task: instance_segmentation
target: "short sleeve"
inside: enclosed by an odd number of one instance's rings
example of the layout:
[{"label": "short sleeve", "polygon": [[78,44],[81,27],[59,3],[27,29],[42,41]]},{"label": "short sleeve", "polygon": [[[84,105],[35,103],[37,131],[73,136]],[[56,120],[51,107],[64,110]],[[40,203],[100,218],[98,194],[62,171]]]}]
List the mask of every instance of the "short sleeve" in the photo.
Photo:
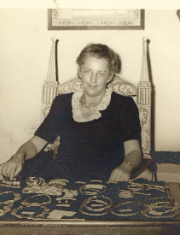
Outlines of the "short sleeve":
[{"label": "short sleeve", "polygon": [[126,97],[126,100],[124,105],[123,120],[123,134],[122,138],[123,142],[133,139],[138,139],[136,140],[141,141],[141,129],[140,125],[139,114],[137,106],[134,101],[131,97]]},{"label": "short sleeve", "polygon": [[34,135],[39,137],[45,140],[50,143],[54,141],[58,135],[59,127],[59,120],[61,111],[60,110],[60,101],[59,97],[56,97],[53,102],[51,106],[50,110],[47,116],[39,127],[34,134]]}]

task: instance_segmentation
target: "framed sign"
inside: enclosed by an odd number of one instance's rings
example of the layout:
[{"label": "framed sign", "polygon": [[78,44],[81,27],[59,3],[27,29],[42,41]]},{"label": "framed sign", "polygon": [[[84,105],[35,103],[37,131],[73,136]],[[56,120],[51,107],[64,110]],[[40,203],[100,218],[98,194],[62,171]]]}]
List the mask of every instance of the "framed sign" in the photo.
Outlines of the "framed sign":
[{"label": "framed sign", "polygon": [[115,29],[116,30],[120,29],[125,30],[131,29],[138,30],[143,30],[144,28],[145,18],[144,20],[145,11],[141,9],[130,9],[102,10],[72,9],[48,9],[48,30],[104,30],[111,30]]}]

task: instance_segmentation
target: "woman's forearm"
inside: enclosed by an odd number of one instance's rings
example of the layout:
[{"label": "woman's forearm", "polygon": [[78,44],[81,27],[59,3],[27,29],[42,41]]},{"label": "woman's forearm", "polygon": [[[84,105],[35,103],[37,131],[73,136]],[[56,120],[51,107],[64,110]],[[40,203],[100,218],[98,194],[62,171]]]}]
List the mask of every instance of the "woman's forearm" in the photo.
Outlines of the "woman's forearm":
[{"label": "woman's forearm", "polygon": [[125,157],[123,163],[112,171],[111,176],[110,174],[109,182],[127,181],[129,181],[131,177],[131,172],[136,169],[140,165],[142,156],[141,155],[141,151],[139,150],[131,150],[133,151],[129,151],[129,152]]},{"label": "woman's forearm", "polygon": [[11,181],[14,177],[19,174],[19,173],[22,169],[24,161],[32,158],[36,156],[43,148],[47,143],[48,142],[44,140],[39,137],[35,136],[21,146],[18,150],[9,160],[4,163],[0,165],[0,174],[4,176],[5,177],[9,177]]},{"label": "woman's forearm", "polygon": [[30,141],[28,141],[21,146],[17,151],[15,155],[20,154],[24,157],[25,160],[30,159],[36,156],[38,152],[34,144],[29,140]]},{"label": "woman's forearm", "polygon": [[24,160],[30,159],[34,157],[44,148],[47,143],[47,141],[46,141],[41,138],[37,136],[33,136],[32,138],[21,146],[16,153],[17,154],[22,154],[22,155],[24,158]]}]

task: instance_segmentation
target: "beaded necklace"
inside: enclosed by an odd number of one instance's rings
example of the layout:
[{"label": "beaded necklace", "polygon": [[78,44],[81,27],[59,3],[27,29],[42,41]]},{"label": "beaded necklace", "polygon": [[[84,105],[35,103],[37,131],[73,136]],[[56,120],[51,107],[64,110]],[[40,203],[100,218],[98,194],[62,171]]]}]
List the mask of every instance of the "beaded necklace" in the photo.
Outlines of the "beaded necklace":
[{"label": "beaded necklace", "polygon": [[83,96],[80,100],[81,106],[86,108],[89,109],[97,107],[100,103],[102,99],[97,103],[93,103],[88,105],[87,103],[86,105],[86,102]]}]

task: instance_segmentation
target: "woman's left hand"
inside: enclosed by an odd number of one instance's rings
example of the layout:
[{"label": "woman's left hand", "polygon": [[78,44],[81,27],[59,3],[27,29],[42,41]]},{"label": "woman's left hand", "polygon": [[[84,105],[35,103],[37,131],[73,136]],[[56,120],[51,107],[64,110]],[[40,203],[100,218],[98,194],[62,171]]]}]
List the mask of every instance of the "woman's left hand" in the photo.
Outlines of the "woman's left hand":
[{"label": "woman's left hand", "polygon": [[115,183],[119,181],[129,181],[131,177],[131,173],[122,165],[118,166],[120,167],[115,168],[112,172],[110,177],[108,181],[108,183]]}]

